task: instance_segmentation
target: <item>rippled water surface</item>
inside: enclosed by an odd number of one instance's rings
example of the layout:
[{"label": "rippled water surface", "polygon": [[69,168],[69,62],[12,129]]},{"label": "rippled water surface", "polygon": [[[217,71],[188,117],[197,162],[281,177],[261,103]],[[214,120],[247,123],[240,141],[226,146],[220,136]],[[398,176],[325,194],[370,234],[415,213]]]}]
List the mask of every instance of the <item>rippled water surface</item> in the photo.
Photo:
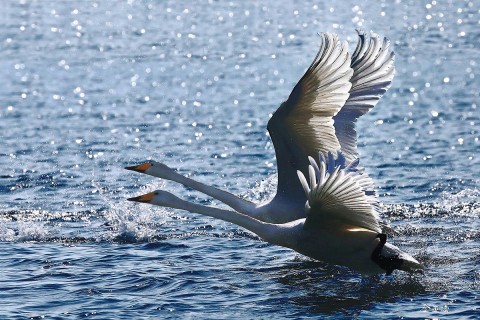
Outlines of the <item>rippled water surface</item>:
[{"label": "rippled water surface", "polygon": [[[478,318],[480,311],[480,234],[479,169],[480,7],[477,1],[378,1],[356,2],[214,1],[192,4],[176,1],[7,1],[3,2],[0,14],[0,139],[0,319],[89,317],[98,319],[165,318],[386,318]],[[412,277],[398,272],[391,276],[365,277],[342,268],[311,261],[291,251],[265,243],[234,225],[185,212],[132,204],[124,199],[157,188],[166,188],[185,199],[216,206],[221,204],[177,185],[122,169],[149,158],[164,162],[204,182],[259,201],[267,201],[275,189],[275,153],[266,131],[266,122],[309,65],[319,45],[318,31],[333,31],[353,44],[356,40],[355,27],[375,31],[390,38],[396,52],[397,73],[392,87],[375,109],[358,122],[360,159],[376,183],[384,205],[382,218],[394,227],[392,241],[426,265],[425,275]]]}]

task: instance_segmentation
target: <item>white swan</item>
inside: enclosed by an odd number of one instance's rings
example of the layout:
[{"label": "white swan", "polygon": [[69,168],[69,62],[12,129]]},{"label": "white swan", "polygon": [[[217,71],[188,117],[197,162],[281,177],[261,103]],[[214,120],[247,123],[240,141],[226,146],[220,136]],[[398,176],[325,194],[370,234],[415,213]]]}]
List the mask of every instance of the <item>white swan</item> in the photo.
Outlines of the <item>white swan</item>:
[{"label": "white swan", "polygon": [[[336,35],[328,33],[321,34],[322,44],[313,62],[285,102],[281,104],[268,123],[268,129],[274,145],[277,159],[278,179],[277,193],[271,201],[262,205],[258,205],[227,192],[183,176],[161,163],[149,161],[127,169],[174,181],[218,199],[236,211],[228,211],[186,202],[165,191],[158,191],[128,200],[143,202],[195,212],[235,223],[257,234],[266,241],[287,247],[315,259],[350,267],[364,273],[392,272],[395,268],[412,272],[423,268],[414,258],[388,243],[378,224],[377,201],[373,191],[373,182],[358,166],[355,124],[357,118],[369,111],[389,87],[394,74],[394,55],[389,49],[389,42],[385,37],[382,42],[377,35],[371,34],[369,41],[365,33],[359,32],[359,41],[353,56],[349,56],[347,43],[339,41]],[[301,172],[309,172],[309,184]],[[311,157],[319,154],[319,164]]]}]

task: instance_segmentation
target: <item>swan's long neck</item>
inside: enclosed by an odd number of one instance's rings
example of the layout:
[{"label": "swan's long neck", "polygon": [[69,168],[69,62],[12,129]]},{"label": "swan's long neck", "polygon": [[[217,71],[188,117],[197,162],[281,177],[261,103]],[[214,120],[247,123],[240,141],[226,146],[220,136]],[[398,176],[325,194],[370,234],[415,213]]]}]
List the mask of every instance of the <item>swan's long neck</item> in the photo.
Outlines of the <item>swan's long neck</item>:
[{"label": "swan's long neck", "polygon": [[263,222],[243,214],[233,211],[220,209],[193,203],[183,200],[167,192],[163,191],[164,194],[168,194],[168,198],[166,197],[159,200],[154,199],[151,203],[156,205],[169,207],[179,209],[212,217],[238,225],[254,233],[266,241],[273,243],[279,243],[276,239],[281,238],[286,228],[282,226]]},{"label": "swan's long neck", "polygon": [[[222,202],[234,209],[236,211],[253,217],[256,213],[256,205],[249,201],[242,199],[237,196],[225,191],[219,189],[194,180],[177,173],[173,173],[169,178],[171,180],[181,184],[189,188],[196,190]],[[158,168],[152,167],[147,174],[158,177],[162,177],[161,174],[156,172]]]}]

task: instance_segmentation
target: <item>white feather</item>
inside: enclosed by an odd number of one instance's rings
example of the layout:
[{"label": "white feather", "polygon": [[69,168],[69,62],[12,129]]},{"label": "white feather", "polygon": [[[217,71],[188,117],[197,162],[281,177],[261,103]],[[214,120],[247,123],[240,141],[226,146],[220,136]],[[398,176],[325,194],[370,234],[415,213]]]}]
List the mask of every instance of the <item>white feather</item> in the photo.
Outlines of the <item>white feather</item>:
[{"label": "white feather", "polygon": [[[308,206],[307,219],[305,223],[308,228],[313,224],[326,223],[333,220],[340,221],[346,226],[354,226],[367,229],[376,232],[382,232],[378,222],[377,201],[375,197],[367,194],[363,186],[370,186],[370,182],[366,183],[363,174],[358,172],[356,165],[359,162],[352,162],[349,167],[345,167],[341,152],[335,160],[333,154],[329,153],[327,165],[320,157],[320,178],[317,183],[315,179],[315,171],[312,165],[309,168],[310,178],[310,186],[304,186],[308,182],[300,171],[299,178],[306,191],[308,202]],[[328,167],[328,172],[324,172],[326,167]]]},{"label": "white feather", "polygon": [[334,124],[336,136],[341,147],[341,150],[349,162],[354,160],[358,156],[357,149],[357,133],[355,129],[355,124],[358,118],[373,108],[381,97],[389,88],[394,75],[394,55],[390,48],[390,42],[385,37],[382,42],[377,34],[371,33],[369,39],[365,32],[357,31],[359,38],[358,44],[352,58],[351,67],[353,70],[353,74],[350,80],[352,84],[347,101],[341,109],[334,117]]}]

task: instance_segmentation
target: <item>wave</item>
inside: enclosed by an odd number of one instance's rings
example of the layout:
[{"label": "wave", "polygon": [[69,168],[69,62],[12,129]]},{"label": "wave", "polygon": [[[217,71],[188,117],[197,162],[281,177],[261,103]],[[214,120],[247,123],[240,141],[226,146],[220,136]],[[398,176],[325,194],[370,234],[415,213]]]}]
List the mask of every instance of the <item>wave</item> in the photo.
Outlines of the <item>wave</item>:
[{"label": "wave", "polygon": [[[206,235],[214,233],[215,228],[209,224],[202,223],[202,221],[212,221],[213,225],[226,224],[208,218],[196,219],[190,215],[176,214],[172,209],[134,204],[124,201],[113,200],[109,196],[102,194],[105,209],[57,212],[29,209],[0,211],[0,241],[24,242],[29,241],[80,242],[93,241],[100,242],[105,241],[123,243],[155,242],[167,239],[197,235]],[[398,204],[384,204],[382,208],[382,219],[393,225],[395,235],[427,235],[433,232],[443,233],[452,239],[473,238],[480,238],[480,232],[468,228],[456,229],[454,225],[471,224],[471,219],[478,219],[480,215],[480,204],[478,200],[480,193],[479,189],[467,189],[455,194],[444,194],[439,201],[432,203]],[[275,192],[275,178],[262,181],[243,196],[258,201],[266,201]],[[141,193],[164,186],[157,183],[153,183],[141,189]],[[226,232],[227,236],[246,236],[250,234],[239,229],[236,233]],[[443,221],[440,225],[439,218]]]}]

